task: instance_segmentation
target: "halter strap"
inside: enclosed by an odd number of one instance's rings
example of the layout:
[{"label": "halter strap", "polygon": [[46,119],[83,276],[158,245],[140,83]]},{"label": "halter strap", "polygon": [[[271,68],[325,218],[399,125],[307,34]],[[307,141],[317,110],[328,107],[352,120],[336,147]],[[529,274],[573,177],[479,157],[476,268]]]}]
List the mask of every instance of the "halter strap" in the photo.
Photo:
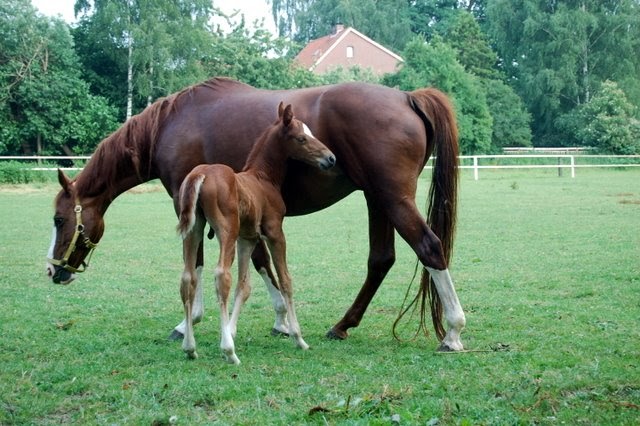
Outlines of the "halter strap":
[{"label": "halter strap", "polygon": [[[76,228],[70,244],[64,254],[61,260],[50,258],[48,259],[51,264],[62,267],[64,269],[72,273],[79,273],[84,272],[89,265],[90,260],[94,250],[97,246],[97,244],[92,242],[88,237],[84,235],[84,227],[81,216],[82,208],[78,198],[75,199],[76,203],[74,210],[76,217]],[[68,261],[72,253],[75,251],[78,238],[81,238],[82,243],[90,250],[86,262],[83,260],[80,265],[76,268],[68,264]]]}]

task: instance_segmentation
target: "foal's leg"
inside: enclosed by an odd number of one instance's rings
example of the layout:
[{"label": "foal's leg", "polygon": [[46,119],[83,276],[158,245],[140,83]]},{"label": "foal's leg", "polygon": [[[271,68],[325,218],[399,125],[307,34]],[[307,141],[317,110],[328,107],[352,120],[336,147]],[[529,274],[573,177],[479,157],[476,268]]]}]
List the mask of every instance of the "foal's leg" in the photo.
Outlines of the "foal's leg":
[{"label": "foal's leg", "polygon": [[301,349],[308,349],[309,347],[302,337],[301,330],[297,318],[293,301],[293,291],[291,279],[288,270],[286,260],[286,242],[281,228],[275,229],[268,233],[269,236],[268,241],[269,247],[274,261],[274,265],[277,273],[281,291],[286,305],[290,322],[289,334],[296,343]]},{"label": "foal's leg", "polygon": [[249,274],[249,265],[251,254],[255,245],[255,241],[250,241],[240,238],[238,241],[238,279],[235,294],[234,303],[229,326],[232,335],[235,339],[237,328],[237,322],[242,308],[244,304],[249,297],[251,292],[251,286]]},{"label": "foal's leg", "polygon": [[274,325],[272,329],[272,335],[289,335],[289,324],[287,318],[287,308],[282,294],[278,288],[274,285],[277,281],[271,269],[271,260],[266,247],[264,241],[260,240],[255,247],[252,254],[252,258],[254,266],[261,276],[266,286],[268,292],[271,298],[273,307],[276,315]]},{"label": "foal's leg", "polygon": [[[196,324],[200,322],[204,315],[203,282],[202,284],[203,258],[203,243],[202,239],[197,250],[196,271],[196,278],[195,297],[192,306],[192,324]],[[179,340],[183,339],[187,323],[186,317],[182,322],[175,327],[169,337],[170,340]]]},{"label": "foal's leg", "polygon": [[215,270],[215,282],[218,301],[220,306],[221,334],[221,338],[220,347],[224,355],[227,362],[235,364],[241,364],[235,353],[234,337],[231,329],[228,308],[228,302],[232,280],[230,269],[234,259],[236,246],[235,241],[235,237],[230,236],[227,230],[220,232],[216,232],[220,247],[220,255],[218,264]]},{"label": "foal's leg", "polygon": [[202,234],[204,227],[204,218],[198,217],[192,230],[183,241],[183,255],[185,267],[181,279],[181,285],[180,290],[185,312],[185,325],[182,348],[189,359],[196,359],[198,356],[196,350],[196,344],[193,329],[193,305],[197,290],[198,272],[196,272],[196,259],[199,244],[202,242]]}]

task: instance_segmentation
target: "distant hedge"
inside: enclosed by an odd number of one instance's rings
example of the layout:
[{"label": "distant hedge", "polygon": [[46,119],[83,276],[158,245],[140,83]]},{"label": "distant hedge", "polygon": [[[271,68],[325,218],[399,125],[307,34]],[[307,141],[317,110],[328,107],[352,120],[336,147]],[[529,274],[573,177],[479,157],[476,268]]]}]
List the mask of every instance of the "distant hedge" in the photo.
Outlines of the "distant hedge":
[{"label": "distant hedge", "polygon": [[7,184],[14,184],[37,183],[51,182],[55,180],[57,175],[54,172],[48,171],[30,170],[34,165],[16,161],[2,161],[0,164],[0,183]]}]

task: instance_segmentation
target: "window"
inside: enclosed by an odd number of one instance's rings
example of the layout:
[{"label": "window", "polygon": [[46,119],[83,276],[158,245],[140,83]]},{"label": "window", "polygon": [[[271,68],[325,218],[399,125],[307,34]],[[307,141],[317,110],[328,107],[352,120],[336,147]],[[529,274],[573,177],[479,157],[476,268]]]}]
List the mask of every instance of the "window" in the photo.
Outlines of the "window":
[{"label": "window", "polygon": [[353,58],[354,56],[354,50],[353,46],[347,46],[346,51],[346,57],[349,58]]}]

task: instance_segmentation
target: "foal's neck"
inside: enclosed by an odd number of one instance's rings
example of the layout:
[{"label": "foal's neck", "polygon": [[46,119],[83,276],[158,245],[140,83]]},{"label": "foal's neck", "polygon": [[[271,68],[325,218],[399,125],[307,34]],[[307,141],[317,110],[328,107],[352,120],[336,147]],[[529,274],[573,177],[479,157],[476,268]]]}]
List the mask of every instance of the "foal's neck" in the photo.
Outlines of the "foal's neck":
[{"label": "foal's neck", "polygon": [[282,143],[277,137],[278,127],[274,128],[270,128],[267,132],[263,133],[250,152],[242,172],[254,175],[259,179],[268,181],[279,189],[282,185],[286,174],[288,156],[284,150],[278,145]]}]

